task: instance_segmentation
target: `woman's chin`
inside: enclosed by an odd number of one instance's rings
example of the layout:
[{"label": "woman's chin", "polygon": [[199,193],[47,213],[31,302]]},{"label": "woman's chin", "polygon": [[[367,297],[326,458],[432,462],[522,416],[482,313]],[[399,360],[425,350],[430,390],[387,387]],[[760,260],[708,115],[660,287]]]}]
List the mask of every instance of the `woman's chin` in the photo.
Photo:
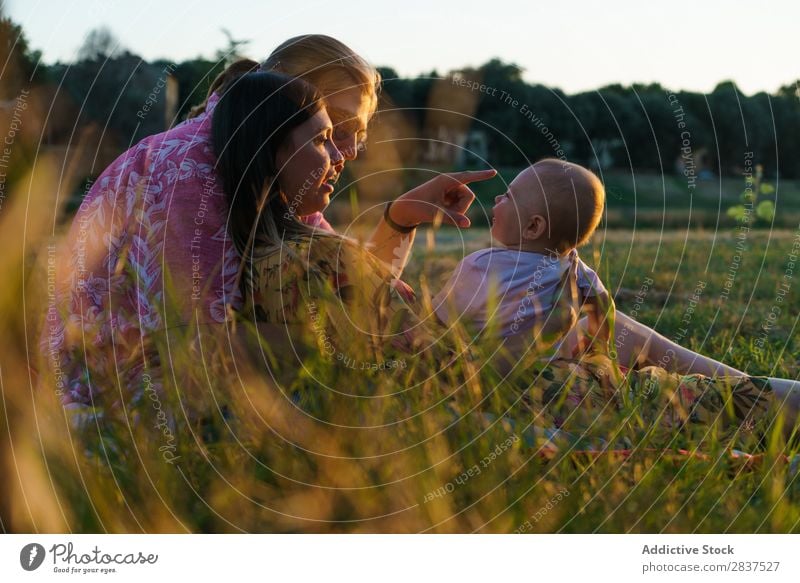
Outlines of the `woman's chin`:
[{"label": "woman's chin", "polygon": [[327,207],[330,203],[330,198],[334,191],[333,185],[327,183],[323,183],[318,190],[318,197],[323,208]]},{"label": "woman's chin", "polygon": [[330,197],[331,193],[321,193],[319,206],[320,206],[319,212],[321,212],[330,205]]},{"label": "woman's chin", "polygon": [[303,202],[301,214],[305,216],[311,215],[315,213],[324,211],[330,205],[330,193],[324,192],[320,192],[315,197],[314,195],[313,200],[309,200],[310,197],[306,197]]}]

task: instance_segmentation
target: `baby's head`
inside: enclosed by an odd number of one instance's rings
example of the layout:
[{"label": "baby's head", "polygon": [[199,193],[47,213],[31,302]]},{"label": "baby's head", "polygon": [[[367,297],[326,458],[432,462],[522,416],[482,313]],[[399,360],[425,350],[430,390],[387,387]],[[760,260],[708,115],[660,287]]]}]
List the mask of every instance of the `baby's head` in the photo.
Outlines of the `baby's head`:
[{"label": "baby's head", "polygon": [[585,243],[594,231],[601,220],[605,199],[604,187],[594,173],[578,165],[557,159],[544,159],[522,171],[510,184],[507,192],[497,197],[493,211],[492,236],[506,247],[535,251],[551,251],[562,254]]}]

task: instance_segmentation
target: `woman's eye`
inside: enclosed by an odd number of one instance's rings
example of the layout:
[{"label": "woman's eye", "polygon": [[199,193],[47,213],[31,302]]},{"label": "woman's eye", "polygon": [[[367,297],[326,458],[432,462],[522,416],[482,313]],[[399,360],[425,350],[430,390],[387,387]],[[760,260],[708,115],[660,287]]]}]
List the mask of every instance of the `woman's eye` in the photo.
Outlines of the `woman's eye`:
[{"label": "woman's eye", "polygon": [[349,130],[343,127],[339,126],[334,128],[334,136],[336,140],[340,141],[344,141],[350,138],[352,134]]},{"label": "woman's eye", "polygon": [[358,120],[353,118],[340,121],[338,123],[334,123],[333,130],[334,139],[338,141],[348,141],[354,138],[359,142],[366,133],[364,129],[360,129],[359,126]]}]

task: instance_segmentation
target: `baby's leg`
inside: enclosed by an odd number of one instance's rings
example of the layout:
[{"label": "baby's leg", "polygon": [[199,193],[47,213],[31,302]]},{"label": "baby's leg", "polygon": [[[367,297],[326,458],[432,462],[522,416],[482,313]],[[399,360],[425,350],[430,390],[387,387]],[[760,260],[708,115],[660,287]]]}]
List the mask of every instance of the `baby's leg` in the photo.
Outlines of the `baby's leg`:
[{"label": "baby's leg", "polygon": [[617,311],[614,335],[614,344],[618,353],[619,362],[623,364],[630,363],[657,366],[673,372],[684,374],[702,374],[708,376],[745,376],[745,373],[728,365],[685,348],[672,341],[648,327],[634,320],[623,313]]},{"label": "baby's leg", "polygon": [[[707,376],[745,376],[745,373],[734,368],[680,346],[648,327],[617,311],[613,339],[613,343],[617,353],[618,362],[625,366],[658,366],[667,370],[684,374],[703,374]],[[583,318],[569,331],[562,344],[562,355],[572,354],[579,343],[582,336],[586,335],[587,318]]]},{"label": "baby's leg", "polygon": [[[656,366],[682,374],[702,374],[708,376],[747,376],[744,372],[680,346],[651,329],[620,312],[616,312],[614,336],[614,345],[617,351],[618,361],[621,365]],[[770,377],[770,385],[774,392],[776,400],[785,404],[784,409],[790,421],[796,420],[800,411],[800,381]],[[573,354],[581,336],[586,334],[587,318],[582,318],[563,340],[561,355],[566,357]]]},{"label": "baby's leg", "polygon": [[[776,401],[783,404],[784,411],[787,415],[787,421],[791,421],[800,419],[800,382],[794,380],[769,377],[770,385],[773,390]],[[787,427],[788,431],[792,427]]]}]

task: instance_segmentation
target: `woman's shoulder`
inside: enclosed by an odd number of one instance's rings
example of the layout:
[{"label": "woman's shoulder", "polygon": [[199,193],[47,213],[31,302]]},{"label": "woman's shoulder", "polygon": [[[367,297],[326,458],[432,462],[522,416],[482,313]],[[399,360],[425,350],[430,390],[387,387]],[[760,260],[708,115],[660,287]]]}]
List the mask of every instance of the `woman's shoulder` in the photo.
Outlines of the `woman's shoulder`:
[{"label": "woman's shoulder", "polygon": [[145,178],[149,188],[161,180],[165,180],[169,183],[194,178],[204,178],[213,173],[214,156],[207,131],[192,119],[162,133],[147,136],[117,157],[112,164],[107,167],[95,183],[101,188],[117,188],[121,185],[128,186],[129,180],[137,181]]},{"label": "woman's shoulder", "polygon": [[187,120],[164,132],[149,137],[144,140],[148,145],[150,158],[157,163],[168,158],[173,158],[183,163],[188,162],[190,167],[194,161],[211,164],[215,161],[211,139],[209,117],[205,116]]}]

